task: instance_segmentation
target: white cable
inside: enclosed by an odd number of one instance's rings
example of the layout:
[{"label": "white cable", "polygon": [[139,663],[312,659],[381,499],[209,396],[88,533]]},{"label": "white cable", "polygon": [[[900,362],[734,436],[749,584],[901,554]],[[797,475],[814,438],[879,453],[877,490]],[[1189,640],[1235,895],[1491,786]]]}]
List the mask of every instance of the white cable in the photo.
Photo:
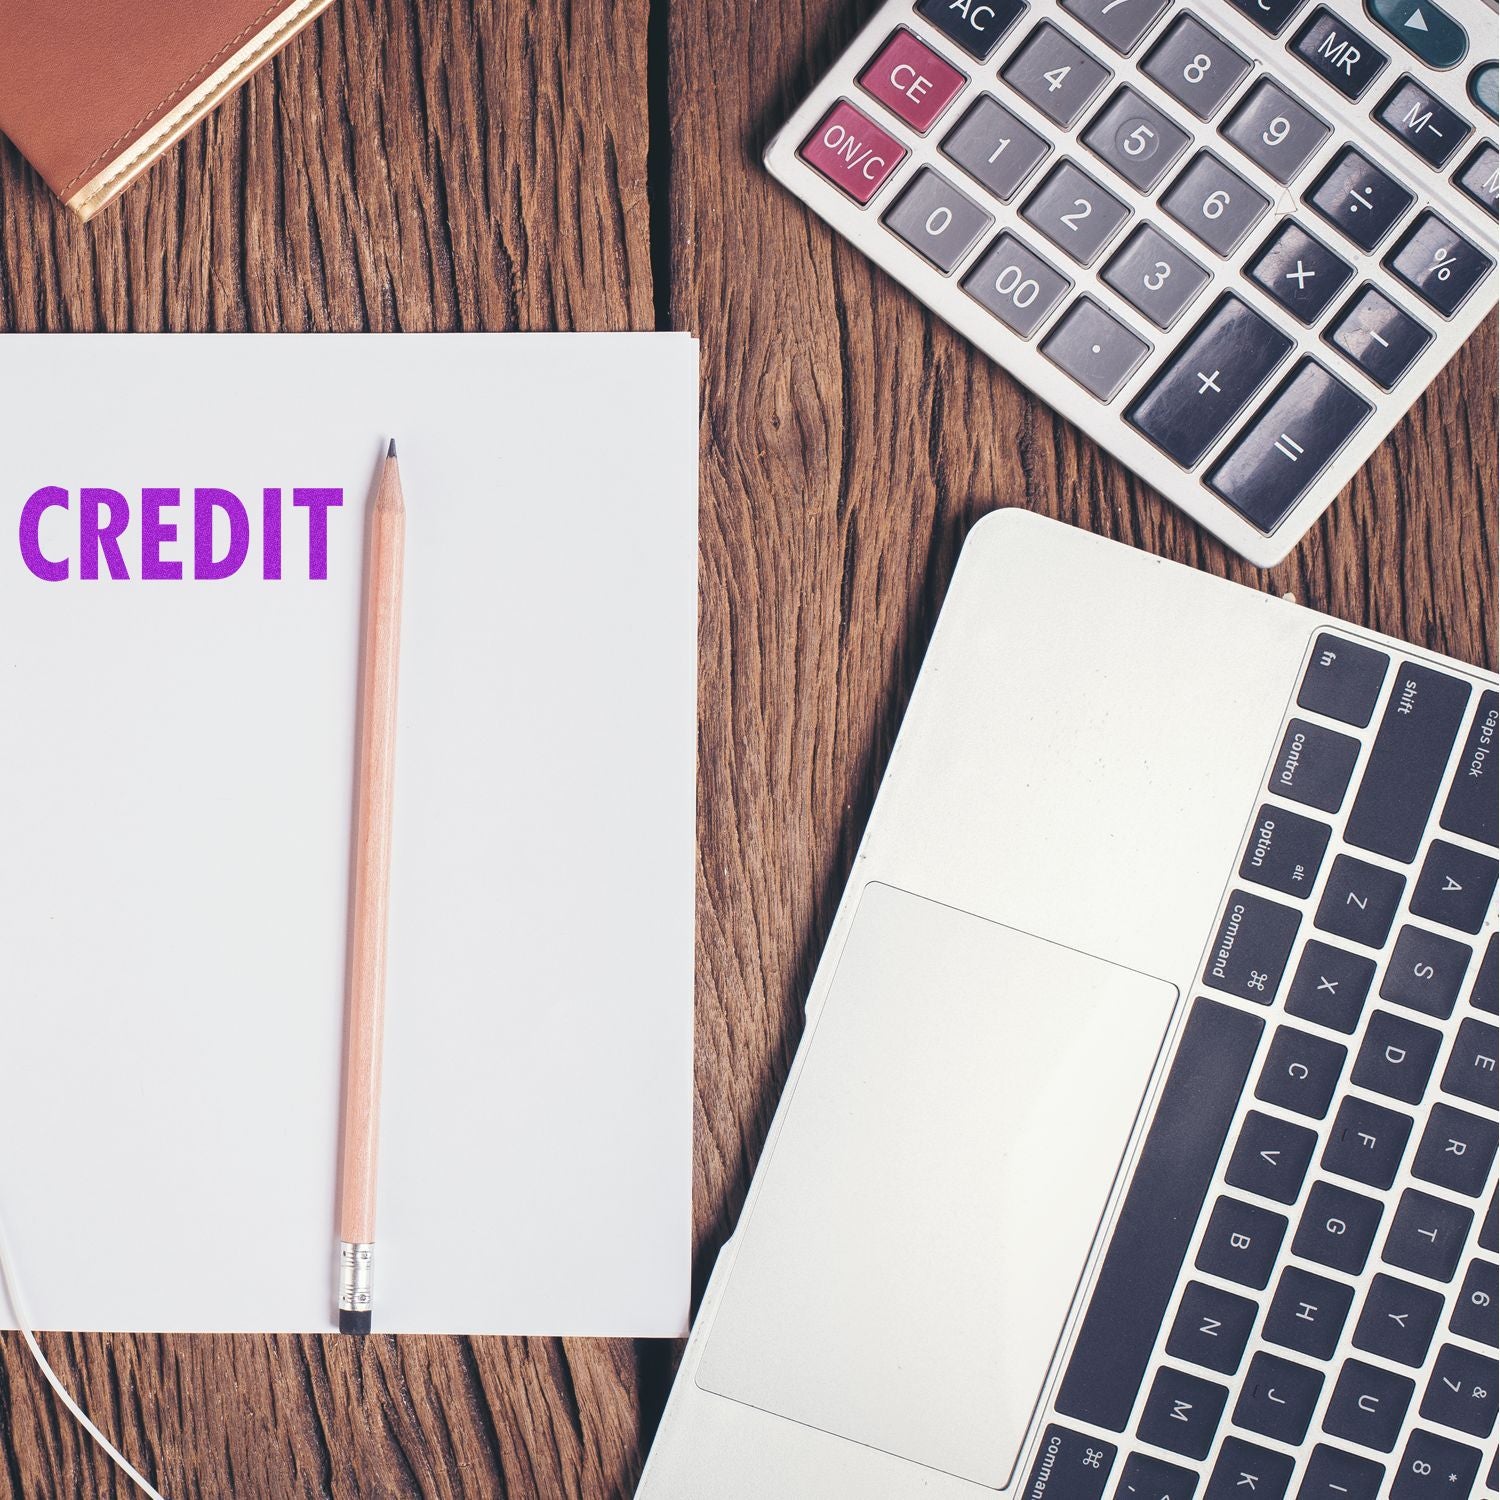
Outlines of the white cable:
[{"label": "white cable", "polygon": [[10,1304],[17,1325],[33,1358],[60,1401],[113,1462],[152,1500],[166,1500],[111,1443],[90,1419],[64,1386],[44,1355],[34,1335],[24,1308],[4,1226],[0,1218],[0,1280]]}]

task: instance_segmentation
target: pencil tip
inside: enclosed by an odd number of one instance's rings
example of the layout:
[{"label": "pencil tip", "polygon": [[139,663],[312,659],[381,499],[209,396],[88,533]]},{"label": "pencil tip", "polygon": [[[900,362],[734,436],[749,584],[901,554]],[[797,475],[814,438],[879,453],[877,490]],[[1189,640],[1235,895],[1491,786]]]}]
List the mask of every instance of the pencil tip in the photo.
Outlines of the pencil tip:
[{"label": "pencil tip", "polygon": [[393,437],[389,443],[387,455],[388,458],[395,458],[397,454],[396,442]]}]

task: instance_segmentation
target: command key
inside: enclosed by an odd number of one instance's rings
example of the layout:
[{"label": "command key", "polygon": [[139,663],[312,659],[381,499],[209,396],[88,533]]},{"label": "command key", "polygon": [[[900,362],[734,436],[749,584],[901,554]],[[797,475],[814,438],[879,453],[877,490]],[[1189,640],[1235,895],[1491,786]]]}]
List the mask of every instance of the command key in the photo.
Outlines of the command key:
[{"label": "command key", "polygon": [[1046,1429],[1028,1480],[1021,1494],[1028,1500],[1100,1500],[1116,1455],[1116,1448],[1108,1442],[1083,1435],[1054,1423]]}]

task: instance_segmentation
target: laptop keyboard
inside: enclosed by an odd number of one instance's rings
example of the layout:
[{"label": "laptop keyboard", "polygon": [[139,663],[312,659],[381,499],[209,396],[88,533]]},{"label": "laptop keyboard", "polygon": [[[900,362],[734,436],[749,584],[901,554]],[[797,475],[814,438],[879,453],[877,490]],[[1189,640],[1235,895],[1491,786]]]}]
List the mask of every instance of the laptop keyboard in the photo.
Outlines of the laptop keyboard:
[{"label": "laptop keyboard", "polygon": [[1500,704],[1495,690],[1325,630],[1315,637],[1190,1006],[1083,1312],[1024,1488],[1026,1500],[1378,1500],[1453,1500],[1496,1485],[1497,1327],[1497,941],[1494,918],[1500,814]]},{"label": "laptop keyboard", "polygon": [[1495,141],[1497,50],[1493,13],[1461,23],[1431,0],[1374,0],[1356,15],[1301,0],[955,0],[889,0],[767,153],[775,173],[977,344],[1232,545],[1263,565],[1283,556],[1493,302],[1500,154]]}]

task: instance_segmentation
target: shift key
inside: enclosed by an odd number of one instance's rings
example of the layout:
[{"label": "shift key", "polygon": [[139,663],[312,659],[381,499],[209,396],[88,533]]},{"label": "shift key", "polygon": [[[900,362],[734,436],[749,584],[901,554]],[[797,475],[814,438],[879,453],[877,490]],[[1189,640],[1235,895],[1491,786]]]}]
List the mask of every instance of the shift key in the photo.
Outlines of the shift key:
[{"label": "shift key", "polygon": [[1497,765],[1497,732],[1500,728],[1500,698],[1493,689],[1481,695],[1440,821],[1443,829],[1496,847],[1500,828],[1500,769]]},{"label": "shift key", "polygon": [[1409,661],[1399,667],[1380,727],[1345,827],[1348,844],[1408,863],[1416,856],[1469,701],[1470,689],[1462,680]]}]

